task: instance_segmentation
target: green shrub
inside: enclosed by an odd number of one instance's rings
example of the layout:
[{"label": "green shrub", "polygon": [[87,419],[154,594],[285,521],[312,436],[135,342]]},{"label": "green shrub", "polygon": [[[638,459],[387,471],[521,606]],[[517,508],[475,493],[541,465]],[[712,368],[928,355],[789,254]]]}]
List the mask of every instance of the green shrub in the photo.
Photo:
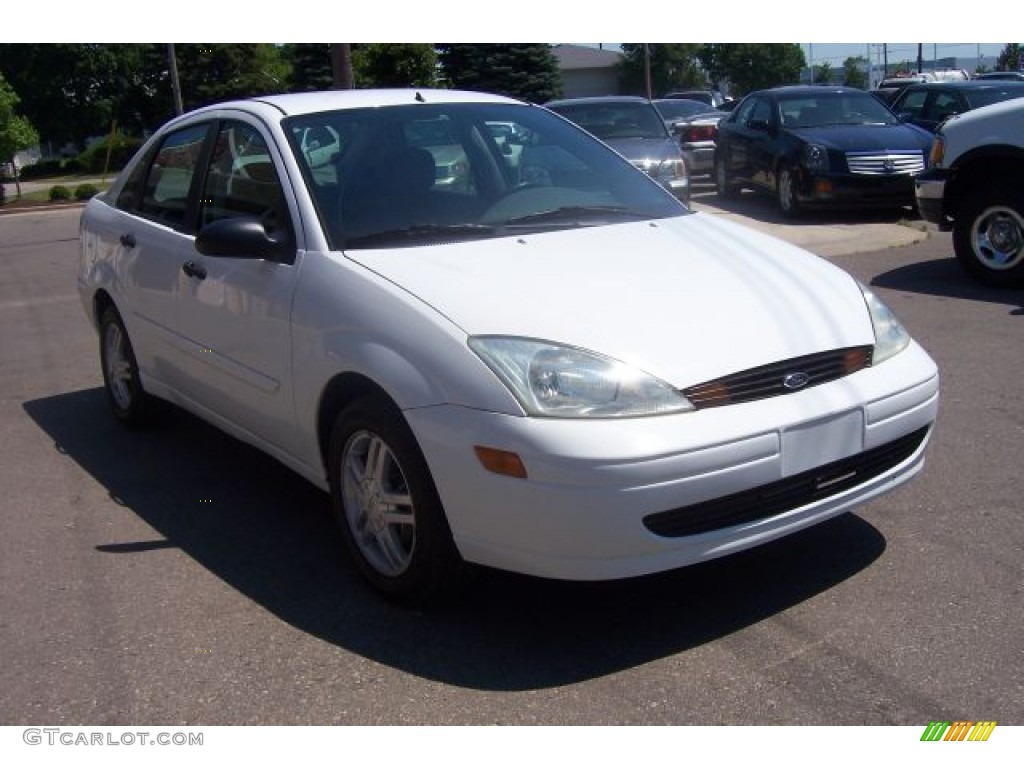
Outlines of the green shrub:
[{"label": "green shrub", "polygon": [[60,185],[54,185],[49,192],[49,199],[52,201],[56,201],[69,200],[71,197],[71,191],[66,186]]},{"label": "green shrub", "polygon": [[85,183],[77,186],[74,191],[74,196],[76,200],[85,201],[98,194],[99,190],[94,184],[89,183]]},{"label": "green shrub", "polygon": [[79,173],[101,173],[105,170],[111,174],[121,170],[142,144],[143,139],[118,135],[114,137],[113,148],[110,153],[109,167],[105,169],[107,161],[107,153],[110,137],[104,139],[80,154],[76,160],[79,165]]},{"label": "green shrub", "polygon": [[21,169],[19,175],[22,180],[27,180],[43,178],[50,176],[57,176],[63,174],[62,165],[62,161],[58,159],[43,160],[33,164],[25,166]]}]

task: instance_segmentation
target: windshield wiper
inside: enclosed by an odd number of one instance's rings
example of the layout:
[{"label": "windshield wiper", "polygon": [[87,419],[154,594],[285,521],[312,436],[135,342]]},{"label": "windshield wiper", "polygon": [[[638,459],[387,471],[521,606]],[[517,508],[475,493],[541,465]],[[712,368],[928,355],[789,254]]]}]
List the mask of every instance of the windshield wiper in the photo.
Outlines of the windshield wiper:
[{"label": "windshield wiper", "polygon": [[498,228],[492,225],[465,223],[449,225],[424,224],[370,233],[345,239],[344,248],[370,247],[388,245],[403,245],[435,240],[444,241],[454,238],[461,239],[483,238],[492,236],[498,232]]},{"label": "windshield wiper", "polygon": [[604,219],[615,217],[638,219],[659,218],[648,213],[631,210],[621,206],[605,205],[593,206],[567,206],[541,211],[512,218],[505,221],[505,225],[515,225],[546,222],[578,222],[579,218],[594,219]]}]

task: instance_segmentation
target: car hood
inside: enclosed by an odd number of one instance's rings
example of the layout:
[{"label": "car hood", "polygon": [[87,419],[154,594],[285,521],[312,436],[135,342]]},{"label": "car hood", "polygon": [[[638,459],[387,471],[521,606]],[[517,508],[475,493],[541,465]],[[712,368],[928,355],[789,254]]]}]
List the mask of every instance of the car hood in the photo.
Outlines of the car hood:
[{"label": "car hood", "polygon": [[806,142],[820,144],[834,150],[846,151],[901,150],[908,151],[915,150],[927,152],[932,140],[932,135],[916,126],[906,124],[898,125],[834,125],[791,129],[791,133]]},{"label": "car hood", "polygon": [[635,164],[641,163],[645,160],[658,161],[669,159],[677,159],[680,155],[679,145],[669,137],[647,139],[641,138],[609,139],[603,140],[621,155]]},{"label": "car hood", "polygon": [[398,249],[349,251],[346,255],[426,302],[469,335],[505,335],[544,339],[595,351],[637,367],[680,388],[764,364],[819,351],[874,343],[873,330],[863,297],[853,278],[829,263],[791,245],[708,214],[698,213],[675,218],[453,244]]}]

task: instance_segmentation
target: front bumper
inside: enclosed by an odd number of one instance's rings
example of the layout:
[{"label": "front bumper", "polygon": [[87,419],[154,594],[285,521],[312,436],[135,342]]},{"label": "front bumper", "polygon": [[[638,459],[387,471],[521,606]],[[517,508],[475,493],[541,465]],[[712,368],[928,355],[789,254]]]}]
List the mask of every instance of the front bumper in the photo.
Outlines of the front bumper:
[{"label": "front bumper", "polygon": [[947,230],[951,227],[946,217],[944,203],[946,186],[950,172],[946,169],[933,168],[925,171],[915,178],[915,195],[918,209],[922,218],[931,223],[938,225],[940,229]]},{"label": "front bumper", "polygon": [[915,204],[914,177],[906,174],[881,175],[829,174],[819,175],[803,174],[797,186],[798,202],[805,207],[838,207],[905,206]]},{"label": "front bumper", "polygon": [[[922,468],[925,448],[938,405],[938,373],[932,360],[914,343],[905,352],[877,366],[797,394],[671,416],[621,420],[569,420],[524,418],[445,405],[412,410],[405,414],[420,443],[444,505],[456,544],[466,560],[512,571],[554,578],[589,580],[620,578],[662,571],[719,557],[773,540],[846,511],[900,485]],[[667,512],[687,520],[688,508],[764,487],[880,449],[918,431],[922,437],[898,460],[878,472],[840,482],[827,475],[818,484],[820,493],[792,506],[707,527],[695,533],[659,535],[650,521]],[[528,467],[529,479],[517,479],[486,472],[473,455],[475,444],[516,452]]]}]

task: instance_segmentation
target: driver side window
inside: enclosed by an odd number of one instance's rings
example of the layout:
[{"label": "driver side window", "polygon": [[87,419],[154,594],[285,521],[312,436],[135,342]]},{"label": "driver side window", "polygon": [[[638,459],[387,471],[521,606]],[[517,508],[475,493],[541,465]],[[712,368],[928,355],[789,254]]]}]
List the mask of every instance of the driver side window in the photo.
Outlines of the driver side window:
[{"label": "driver side window", "polygon": [[200,215],[200,228],[221,219],[245,216],[260,219],[270,237],[289,237],[291,231],[284,191],[265,141],[260,133],[252,126],[238,122],[224,122],[219,129],[211,155],[201,200]]}]

